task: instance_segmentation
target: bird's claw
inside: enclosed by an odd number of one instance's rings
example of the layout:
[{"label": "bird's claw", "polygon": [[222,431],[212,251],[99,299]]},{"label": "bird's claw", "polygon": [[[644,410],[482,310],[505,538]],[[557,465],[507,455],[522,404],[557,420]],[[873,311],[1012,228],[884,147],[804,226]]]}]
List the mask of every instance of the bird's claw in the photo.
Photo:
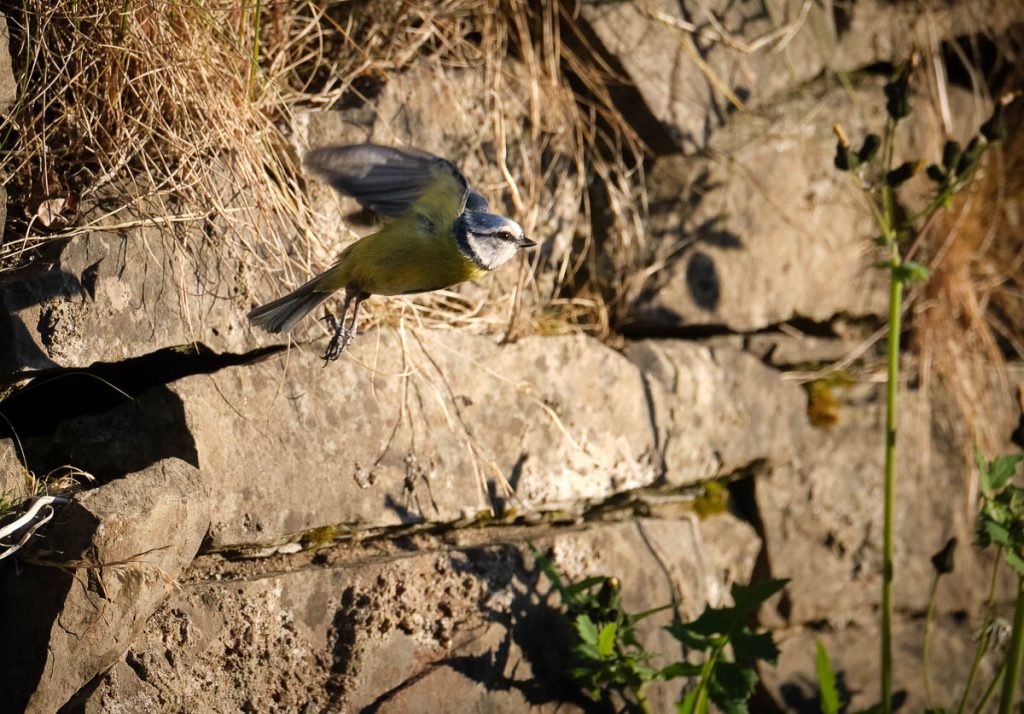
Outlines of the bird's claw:
[{"label": "bird's claw", "polygon": [[322,357],[324,361],[324,367],[330,362],[336,361],[352,342],[355,336],[355,330],[348,328],[331,313],[327,313],[322,319],[329,324],[333,332],[325,351]]}]

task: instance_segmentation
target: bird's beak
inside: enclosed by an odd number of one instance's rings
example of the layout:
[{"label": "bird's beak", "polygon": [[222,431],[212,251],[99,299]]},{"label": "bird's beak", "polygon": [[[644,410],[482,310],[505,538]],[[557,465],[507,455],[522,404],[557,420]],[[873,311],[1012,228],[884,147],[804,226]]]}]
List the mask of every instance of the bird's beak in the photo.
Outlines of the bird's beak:
[{"label": "bird's beak", "polygon": [[536,246],[537,244],[535,241],[531,240],[524,236],[522,236],[516,240],[517,247],[524,248],[530,248]]}]

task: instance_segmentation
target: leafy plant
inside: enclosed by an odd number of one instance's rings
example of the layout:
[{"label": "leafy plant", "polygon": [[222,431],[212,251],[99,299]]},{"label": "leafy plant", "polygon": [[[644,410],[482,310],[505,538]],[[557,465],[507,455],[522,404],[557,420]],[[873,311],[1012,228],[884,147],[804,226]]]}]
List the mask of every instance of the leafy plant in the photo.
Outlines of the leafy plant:
[{"label": "leafy plant", "polygon": [[681,643],[687,653],[705,652],[702,664],[679,660],[659,669],[649,665],[660,653],[646,651],[636,637],[636,623],[673,606],[669,605],[634,614],[626,612],[622,606],[620,582],[616,579],[602,576],[588,577],[574,583],[565,581],[551,561],[531,546],[531,550],[539,566],[560,596],[566,617],[571,620],[578,639],[574,649],[576,660],[570,676],[595,700],[608,700],[608,691],[618,691],[631,707],[647,712],[651,711],[644,689],[648,683],[684,677],[696,678],[696,682],[677,705],[680,714],[702,714],[708,711],[709,701],[729,714],[747,711],[747,703],[757,683],[756,661],[777,662],[778,650],[770,633],[754,633],[747,623],[759,606],[784,586],[786,580],[769,580],[748,586],[734,585],[732,589],[733,606],[720,608],[707,607],[696,620],[685,624],[677,618],[666,630]]},{"label": "leafy plant", "polygon": [[980,481],[982,505],[976,528],[976,544],[983,548],[993,545],[998,547],[1004,561],[1016,572],[1018,580],[1017,597],[1009,644],[1002,667],[1003,687],[998,711],[1002,714],[1011,713],[1024,658],[1024,488],[1012,482],[1019,465],[1024,459],[1024,454],[1004,455],[987,462],[982,455],[978,453],[977,462],[981,477]]},{"label": "leafy plant", "polygon": [[600,576],[587,577],[577,582],[566,582],[549,559],[531,546],[532,553],[539,567],[559,594],[566,616],[571,622],[578,638],[574,651],[576,660],[570,676],[595,700],[603,699],[607,690],[616,690],[623,694],[625,699],[644,712],[651,711],[644,690],[648,682],[677,676],[673,669],[659,670],[651,668],[648,663],[659,654],[644,650],[637,639],[635,629],[637,623],[672,606],[667,605],[635,614],[626,612],[621,601],[620,582],[615,578]]},{"label": "leafy plant", "polygon": [[[702,714],[708,711],[709,698],[721,711],[731,714],[747,711],[747,703],[758,681],[755,665],[758,660],[774,665],[780,655],[771,632],[754,633],[747,624],[761,604],[784,587],[788,579],[770,579],[746,586],[735,584],[730,588],[734,606],[718,608],[707,606],[702,614],[691,623],[674,622],[666,629],[690,652],[705,652],[704,663],[699,666],[681,662],[676,664],[678,675],[699,676],[697,683],[676,707],[680,714]],[[727,649],[732,649],[732,660],[727,658]]]},{"label": "leafy plant", "polygon": [[[896,133],[899,122],[911,114],[911,80],[919,58],[916,54],[895,72],[885,88],[887,118],[882,134],[867,134],[859,148],[854,148],[840,125],[833,126],[837,141],[835,167],[849,174],[864,196],[881,234],[874,242],[883,249],[884,258],[876,265],[890,274],[890,295],[887,328],[888,335],[881,612],[881,708],[887,714],[891,712],[893,690],[891,636],[893,563],[893,534],[897,398],[904,286],[914,281],[928,279],[928,268],[912,259],[939,210],[950,205],[952,197],[970,183],[988,147],[1005,133],[1003,109],[1015,97],[1010,94],[998,101],[994,112],[964,149],[952,140],[944,145],[941,164],[928,164],[923,160],[910,160],[894,166]],[[932,197],[920,211],[899,211],[898,191],[923,170],[934,186]]]},{"label": "leafy plant", "polygon": [[816,672],[818,683],[821,708],[822,714],[838,714],[843,704],[836,686],[836,679],[826,649],[819,638],[816,642]]}]

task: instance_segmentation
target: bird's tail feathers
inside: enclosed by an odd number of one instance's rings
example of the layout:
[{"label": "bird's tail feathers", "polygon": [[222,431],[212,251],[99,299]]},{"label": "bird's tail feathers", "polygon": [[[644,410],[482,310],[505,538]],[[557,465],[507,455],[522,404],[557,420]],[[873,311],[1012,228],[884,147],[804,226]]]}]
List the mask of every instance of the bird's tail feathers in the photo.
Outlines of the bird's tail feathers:
[{"label": "bird's tail feathers", "polygon": [[333,290],[318,290],[324,274],[317,276],[290,293],[284,296],[250,311],[247,316],[250,323],[272,333],[287,332],[296,326],[305,316],[328,298]]}]

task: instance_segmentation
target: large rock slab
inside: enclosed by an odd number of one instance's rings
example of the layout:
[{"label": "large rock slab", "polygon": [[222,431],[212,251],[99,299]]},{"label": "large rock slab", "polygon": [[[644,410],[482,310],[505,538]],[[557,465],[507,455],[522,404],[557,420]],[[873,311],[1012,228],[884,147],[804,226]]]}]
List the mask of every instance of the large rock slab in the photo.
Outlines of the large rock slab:
[{"label": "large rock slab", "polygon": [[779,372],[766,366],[754,357],[730,347],[714,348],[679,340],[646,340],[628,345],[626,355],[643,370],[658,428],[667,482],[674,485],[685,485],[726,475],[758,472],[768,464],[785,464],[791,461],[794,450],[806,431],[806,396],[797,384],[783,380]]},{"label": "large rock slab", "polygon": [[[881,585],[884,448],[884,389],[865,385],[845,393],[839,388],[838,422],[829,429],[808,429],[787,463],[774,463],[754,482],[755,498],[765,544],[765,555],[773,576],[794,579],[777,608],[767,608],[761,616],[774,626],[827,622],[839,628],[850,622],[863,624],[875,620]],[[955,573],[944,578],[937,603],[938,612],[979,612],[991,571],[991,554],[973,549],[973,510],[966,505],[970,465],[948,429],[949,416],[915,391],[905,390],[900,396],[898,435],[894,553],[894,600],[897,610],[909,613],[924,613],[932,574],[931,556],[951,537],[959,538]],[[1001,596],[1010,597],[1012,586],[1008,573]]]},{"label": "large rock slab", "polygon": [[[880,131],[885,119],[882,77],[863,77],[853,93],[823,81],[813,82],[770,105],[734,116],[710,141],[708,155],[696,157],[675,156],[658,159],[649,175],[650,217],[647,226],[651,244],[664,263],[626,314],[625,326],[635,332],[706,329],[753,332],[795,320],[825,323],[861,318],[881,320],[887,307],[887,275],[872,267],[879,256],[870,239],[878,232],[864,199],[850,177],[833,166],[836,142],[831,125],[841,123],[856,146],[867,133]],[[896,161],[923,158],[936,161],[946,135],[938,114],[923,95],[915,100],[914,113],[901,124],[896,145]],[[957,138],[969,137],[984,116],[966,91],[950,88],[948,97],[957,119],[952,131]],[[924,196],[931,186],[921,175],[905,187],[916,196]]]},{"label": "large rock slab", "polygon": [[0,627],[19,647],[7,649],[0,659],[6,675],[0,679],[0,699],[16,710],[47,713],[58,710],[74,693],[120,658],[197,552],[208,526],[206,485],[192,466],[177,460],[169,460],[99,488],[76,495],[72,504],[61,507],[29,552],[29,560],[18,563],[6,562],[0,572]]},{"label": "large rock slab", "polygon": [[[772,0],[766,3],[711,2],[659,0],[648,3],[582,3],[579,15],[593,34],[604,54],[617,63],[640,95],[643,104],[673,144],[689,154],[705,149],[709,137],[736,108],[729,96],[742,104],[749,100],[756,101],[813,76],[824,67],[826,56],[819,48],[800,2],[793,0]],[[745,51],[745,46],[785,26],[791,29],[789,41],[775,51],[765,48],[755,52]],[[635,104],[622,109],[628,115],[639,112]],[[723,30],[732,46],[719,39]],[[696,35],[684,28],[698,28]]]},{"label": "large rock slab", "polygon": [[997,36],[1020,19],[1020,11],[999,0],[973,0],[937,7],[875,0],[817,5],[799,0],[771,0],[759,3],[695,0],[655,0],[643,3],[609,2],[582,2],[578,14],[587,32],[588,47],[597,50],[601,60],[622,74],[627,85],[610,87],[621,111],[655,152],[696,154],[714,146],[708,141],[740,110],[762,106],[827,70],[855,71],[874,64],[900,62],[914,50],[959,36]]},{"label": "large rock slab", "polygon": [[224,228],[216,218],[175,220],[172,209],[153,198],[126,212],[123,228],[98,228],[69,240],[53,263],[24,270],[13,281],[0,285],[0,374],[55,368],[83,368],[98,362],[114,362],[147,354],[165,348],[198,343],[219,352],[244,352],[253,346],[245,315],[256,302],[248,292],[268,279],[246,247],[230,240],[214,240]]},{"label": "large rock slab", "polygon": [[[211,488],[211,545],[216,548],[284,542],[312,528],[333,525],[339,535],[389,526],[471,520],[494,509],[507,515],[535,511],[578,512],[619,494],[654,485],[686,486],[785,455],[783,420],[803,417],[803,393],[751,356],[681,343],[632,347],[634,362],[588,336],[531,338],[500,346],[490,338],[445,332],[381,332],[364,333],[345,359],[326,368],[313,351],[293,350],[258,363],[180,379],[101,415],[68,420],[51,435],[24,439],[29,463],[36,471],[71,462],[105,480],[173,455],[199,467]],[[762,418],[761,399],[770,399],[780,412],[773,421]]]},{"label": "large rock slab", "polygon": [[[552,607],[550,587],[527,553],[526,538],[551,555],[560,569],[573,579],[592,574],[620,577],[627,608],[636,611],[677,601],[683,618],[698,614],[709,597],[709,584],[724,592],[732,578],[746,580],[753,565],[752,552],[728,564],[731,574],[726,578],[697,521],[644,520],[553,532],[478,532],[451,548],[420,538],[416,550],[377,550],[376,558],[339,548],[321,552],[313,565],[283,570],[256,562],[227,563],[211,557],[198,560],[190,581],[158,611],[124,659],[81,702],[86,712],[196,708],[212,700],[231,710],[359,710],[372,705],[378,711],[430,710],[435,711],[521,711],[532,706],[542,711],[579,711],[587,702],[565,684],[565,624]],[[640,637],[649,648],[675,658],[679,648],[658,628],[669,620],[668,612],[645,621]],[[668,710],[679,695],[680,682],[651,688],[652,703],[658,711]],[[739,541],[757,544],[750,528],[726,515],[718,517]]]}]

